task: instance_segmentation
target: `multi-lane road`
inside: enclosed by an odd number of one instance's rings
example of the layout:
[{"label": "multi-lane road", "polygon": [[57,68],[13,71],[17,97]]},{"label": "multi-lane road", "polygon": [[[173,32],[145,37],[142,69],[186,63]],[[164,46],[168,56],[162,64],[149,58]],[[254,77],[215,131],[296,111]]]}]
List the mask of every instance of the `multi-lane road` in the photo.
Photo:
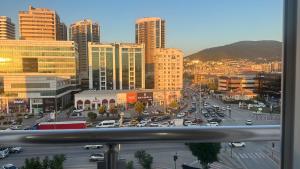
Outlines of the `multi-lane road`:
[{"label": "multi-lane road", "polygon": [[[274,169],[279,168],[278,162],[279,158],[279,151],[280,149],[279,142],[275,142],[275,147],[272,149],[272,142],[247,142],[245,148],[235,148],[231,149],[228,145],[228,143],[222,143],[222,148],[219,157],[219,162],[211,165],[213,169],[230,169],[228,168],[237,169]],[[24,147],[24,151],[19,154],[12,154],[8,157],[0,160],[0,166],[7,163],[12,163],[19,167],[25,164],[24,163],[25,158],[38,157],[42,158],[46,156],[51,156],[57,154],[65,154],[67,158],[64,165],[65,169],[85,169],[87,168],[96,169],[96,162],[89,162],[89,156],[93,153],[100,151],[105,151],[105,147],[103,150],[85,150],[82,144],[68,144],[66,145],[28,145]],[[119,157],[126,159],[128,161],[134,161],[136,168],[140,168],[140,167],[134,157],[135,151],[143,149],[150,153],[154,158],[153,168],[158,169],[169,169],[174,167],[173,155],[177,153],[179,157],[176,163],[178,168],[183,164],[190,164],[194,166],[199,166],[197,160],[183,143],[164,143],[156,144],[150,143],[152,144],[128,144],[120,145],[120,150]],[[231,117],[226,116],[223,121],[222,125],[245,125],[245,121],[249,119],[253,120],[254,125],[267,124],[280,124],[279,120],[260,121],[255,119],[252,112],[247,110],[241,109],[235,105],[231,105]],[[205,101],[212,105],[216,104],[221,107],[226,105],[211,96]],[[192,96],[184,102],[191,104],[192,100]],[[196,112],[200,112],[200,108],[200,104],[197,104]],[[202,116],[201,113],[193,114],[190,116]],[[190,91],[190,95],[195,94]],[[223,113],[228,114],[228,111]]]}]

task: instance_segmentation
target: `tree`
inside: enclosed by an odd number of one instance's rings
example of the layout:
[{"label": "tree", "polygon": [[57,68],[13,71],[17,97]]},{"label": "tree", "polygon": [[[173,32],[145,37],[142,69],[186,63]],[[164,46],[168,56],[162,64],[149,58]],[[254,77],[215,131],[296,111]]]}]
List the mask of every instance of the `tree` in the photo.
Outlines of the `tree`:
[{"label": "tree", "polygon": [[175,101],[172,101],[169,105],[169,107],[173,109],[177,109],[178,108],[178,104],[177,101],[173,100]]},{"label": "tree", "polygon": [[17,122],[15,123],[22,124],[23,120],[22,118],[17,118],[16,121]]},{"label": "tree", "polygon": [[100,113],[103,117],[103,115],[106,111],[106,106],[102,105],[99,107],[98,113],[99,111],[99,115]]},{"label": "tree", "polygon": [[89,117],[90,121],[95,121],[97,117],[97,114],[93,112],[89,112],[88,115],[88,119]]},{"label": "tree", "polygon": [[135,158],[137,158],[139,163],[140,163],[141,166],[145,169],[150,169],[152,168],[153,158],[150,154],[146,153],[146,151],[144,150],[139,150],[135,152]]},{"label": "tree", "polygon": [[187,144],[193,155],[197,157],[201,164],[204,169],[208,169],[209,168],[208,164],[213,162],[218,161],[218,157],[217,155],[219,154],[221,147],[220,143],[189,143]]},{"label": "tree", "polygon": [[118,111],[114,105],[111,105],[109,111],[110,113],[114,115],[118,113]]},{"label": "tree", "polygon": [[135,103],[135,110],[138,114],[140,116],[142,112],[143,112],[145,107],[144,104],[138,101],[138,102]]},{"label": "tree", "polygon": [[127,161],[126,168],[127,169],[134,169],[133,162],[134,161],[129,161],[128,163]]},{"label": "tree", "polygon": [[39,157],[29,159],[25,159],[25,165],[20,168],[23,169],[63,169],[63,164],[66,159],[65,155],[64,154],[60,154],[58,155],[54,155],[51,161],[47,156],[41,161]]}]

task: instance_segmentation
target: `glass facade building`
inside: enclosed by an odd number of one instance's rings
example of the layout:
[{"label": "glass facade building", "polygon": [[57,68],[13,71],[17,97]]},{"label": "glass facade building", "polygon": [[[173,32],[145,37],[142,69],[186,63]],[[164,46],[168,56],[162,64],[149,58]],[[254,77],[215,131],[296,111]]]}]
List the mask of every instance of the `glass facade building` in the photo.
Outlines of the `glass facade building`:
[{"label": "glass facade building", "polygon": [[78,81],[77,73],[78,74],[77,60],[78,58],[77,45],[72,41],[46,41],[24,40],[0,40],[0,109],[0,113],[29,113],[50,112],[67,106],[72,102],[71,93],[77,89]]},{"label": "glass facade building", "polygon": [[99,90],[116,90],[139,89],[143,89],[145,85],[145,64],[144,45],[140,44],[123,44],[125,43],[117,44],[107,44],[93,43],[89,43],[89,88]]}]

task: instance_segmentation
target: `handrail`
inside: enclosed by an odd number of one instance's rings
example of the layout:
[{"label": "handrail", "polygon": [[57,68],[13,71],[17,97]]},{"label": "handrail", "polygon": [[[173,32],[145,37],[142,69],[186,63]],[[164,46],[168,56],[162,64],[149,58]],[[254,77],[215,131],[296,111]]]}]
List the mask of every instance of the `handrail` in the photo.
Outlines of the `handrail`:
[{"label": "handrail", "polygon": [[0,131],[0,145],[32,144],[51,144],[86,143],[90,142],[109,143],[136,143],[143,142],[141,143],[156,142],[222,142],[245,141],[276,141],[280,140],[280,125],[258,125],[256,126],[228,126],[206,127],[207,126],[199,127],[181,127],[159,128],[104,128],[83,129],[69,130],[24,130]]}]

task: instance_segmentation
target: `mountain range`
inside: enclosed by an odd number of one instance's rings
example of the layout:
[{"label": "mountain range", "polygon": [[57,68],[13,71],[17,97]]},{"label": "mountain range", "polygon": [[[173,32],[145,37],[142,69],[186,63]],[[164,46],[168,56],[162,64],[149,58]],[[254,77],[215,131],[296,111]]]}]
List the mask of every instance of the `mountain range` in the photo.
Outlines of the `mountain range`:
[{"label": "mountain range", "polygon": [[241,41],[227,45],[216,47],[205,49],[185,57],[184,59],[187,60],[194,60],[211,61],[215,61],[223,59],[229,59],[233,60],[238,59],[247,59],[251,61],[259,62],[264,61],[272,61],[281,60],[282,52],[282,42],[269,40],[264,40],[260,41]]}]

